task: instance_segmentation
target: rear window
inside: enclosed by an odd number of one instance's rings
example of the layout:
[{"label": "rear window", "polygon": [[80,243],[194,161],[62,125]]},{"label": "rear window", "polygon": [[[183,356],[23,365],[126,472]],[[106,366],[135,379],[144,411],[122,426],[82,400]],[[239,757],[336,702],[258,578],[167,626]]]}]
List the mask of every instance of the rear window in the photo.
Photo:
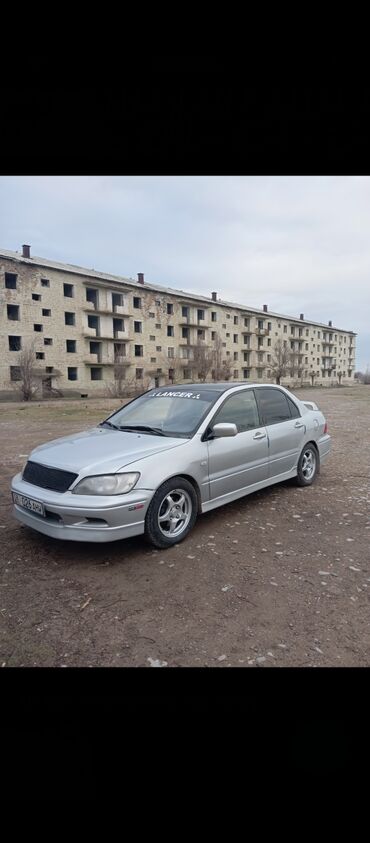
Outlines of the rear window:
[{"label": "rear window", "polygon": [[287,396],[286,396],[290,410],[291,414],[291,417],[294,418],[300,417],[300,412],[296,404]]},{"label": "rear window", "polygon": [[291,413],[287,397],[280,390],[274,389],[262,388],[256,391],[259,406],[264,425],[279,423],[291,419]]}]

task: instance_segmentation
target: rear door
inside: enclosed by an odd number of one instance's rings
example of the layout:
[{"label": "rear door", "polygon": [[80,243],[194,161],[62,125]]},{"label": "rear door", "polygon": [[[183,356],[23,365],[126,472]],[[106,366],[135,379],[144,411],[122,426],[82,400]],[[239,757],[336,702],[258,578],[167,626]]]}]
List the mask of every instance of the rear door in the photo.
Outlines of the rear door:
[{"label": "rear door", "polygon": [[266,429],[261,425],[254,390],[248,389],[233,394],[227,398],[215,414],[209,427],[221,422],[236,423],[238,430],[237,436],[211,439],[207,441],[209,462],[210,495],[211,499],[221,497],[243,489],[268,478],[268,443]]},{"label": "rear door", "polygon": [[269,462],[268,477],[275,477],[292,470],[297,462],[305,440],[306,427],[296,404],[279,389],[272,387],[262,387],[255,390],[261,419],[265,426],[268,434],[269,456]]}]

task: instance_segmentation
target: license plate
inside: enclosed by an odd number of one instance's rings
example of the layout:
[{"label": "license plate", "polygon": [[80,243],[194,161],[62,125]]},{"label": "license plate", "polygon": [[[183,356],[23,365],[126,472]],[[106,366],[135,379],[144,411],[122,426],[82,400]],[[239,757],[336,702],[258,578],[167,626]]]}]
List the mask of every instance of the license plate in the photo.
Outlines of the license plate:
[{"label": "license plate", "polygon": [[40,502],[30,498],[17,493],[12,492],[13,502],[21,507],[36,513],[40,515],[45,516],[45,512],[44,505]]}]

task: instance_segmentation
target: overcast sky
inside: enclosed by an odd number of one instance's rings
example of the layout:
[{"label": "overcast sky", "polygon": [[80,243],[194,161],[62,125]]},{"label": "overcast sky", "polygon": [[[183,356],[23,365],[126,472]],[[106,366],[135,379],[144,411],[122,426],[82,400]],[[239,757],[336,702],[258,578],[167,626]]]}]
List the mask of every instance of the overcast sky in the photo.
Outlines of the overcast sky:
[{"label": "overcast sky", "polygon": [[356,369],[364,370],[370,361],[370,177],[364,177],[99,177],[0,177],[0,247],[20,251],[23,243],[31,244],[31,254],[134,278],[142,271],[147,281],[171,286],[207,295],[216,290],[222,298],[257,307],[267,304],[270,309],[285,314],[325,322],[331,319],[336,327],[358,332]]}]

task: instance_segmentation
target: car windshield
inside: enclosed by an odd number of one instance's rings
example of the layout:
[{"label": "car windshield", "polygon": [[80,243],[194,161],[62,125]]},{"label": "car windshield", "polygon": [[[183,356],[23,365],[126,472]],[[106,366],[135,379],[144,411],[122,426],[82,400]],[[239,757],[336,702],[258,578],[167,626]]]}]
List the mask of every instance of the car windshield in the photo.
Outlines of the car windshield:
[{"label": "car windshield", "polygon": [[109,417],[109,426],[113,425],[119,429],[138,431],[162,435],[189,438],[193,435],[201,422],[219,396],[219,392],[215,390],[199,389],[169,389],[163,388],[154,390],[138,397],[113,415]]}]

